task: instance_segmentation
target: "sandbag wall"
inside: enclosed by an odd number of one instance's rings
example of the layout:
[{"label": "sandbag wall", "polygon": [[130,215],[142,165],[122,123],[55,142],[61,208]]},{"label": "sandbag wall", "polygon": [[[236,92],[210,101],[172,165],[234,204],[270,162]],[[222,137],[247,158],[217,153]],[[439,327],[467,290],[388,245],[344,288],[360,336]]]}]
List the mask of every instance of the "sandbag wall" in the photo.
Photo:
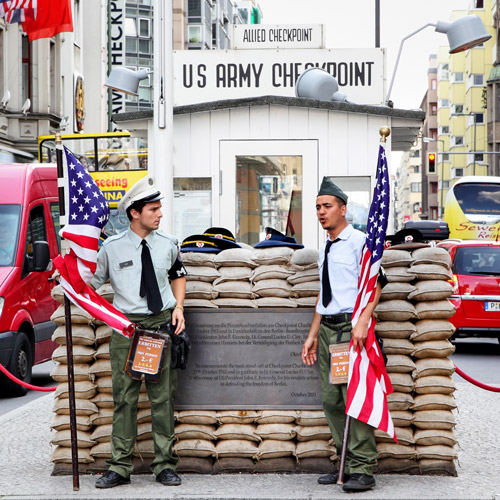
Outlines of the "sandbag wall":
[{"label": "sandbag wall", "polygon": [[451,377],[455,368],[449,357],[455,350],[449,339],[455,331],[449,319],[455,312],[455,308],[448,299],[452,292],[452,286],[447,280],[451,279],[451,259],[445,248],[425,247],[410,251],[398,249],[388,249],[384,251],[382,262],[390,283],[384,287],[380,302],[376,309],[377,322],[376,334],[383,339],[388,359],[387,368],[394,390],[388,397],[388,404],[396,429],[399,444],[394,443],[380,432],[376,431],[379,453],[379,469],[409,473],[456,475],[454,462],[458,455],[454,448],[457,442],[453,432],[455,422],[453,410],[457,408],[453,396],[455,388]]},{"label": "sandbag wall", "polygon": [[[454,474],[452,449],[455,442],[452,432],[453,397],[433,391],[421,399],[414,379],[442,384],[443,380],[426,379],[437,364],[448,369],[447,382],[453,366],[448,357],[452,346],[429,359],[431,367],[419,362],[425,352],[433,352],[439,346],[425,336],[417,337],[417,328],[436,327],[417,320],[416,307],[425,302],[409,294],[417,291],[415,282],[417,275],[409,272],[409,266],[416,261],[409,252],[403,252],[404,261],[388,259],[395,253],[386,252],[390,284],[384,289],[383,300],[377,310],[380,322],[377,326],[379,335],[384,338],[389,358],[388,369],[396,391],[390,398],[390,408],[398,431],[399,445],[392,444],[381,433],[377,433],[381,472],[400,472]],[[176,412],[176,451],[180,458],[179,471],[203,473],[234,472],[306,472],[319,473],[331,471],[336,457],[323,411],[217,411],[193,410]],[[279,247],[258,250],[249,248],[228,250],[215,254],[196,252],[182,254],[188,272],[185,307],[225,308],[230,307],[313,307],[319,290],[317,250]],[[111,329],[72,306],[73,348],[80,471],[89,473],[106,470],[105,459],[110,457],[110,439],[113,408],[109,348]],[[71,473],[71,459],[65,339],[64,311],[62,306],[54,313],[53,320],[60,325],[52,338],[62,346],[53,353],[57,364],[52,375],[60,384],[56,392],[53,426],[53,449],[54,475]],[[150,405],[144,383],[140,394],[138,414],[138,436],[134,460],[136,472],[146,472],[153,457]],[[446,418],[448,427],[436,437],[432,425],[446,425],[433,421]],[[108,284],[98,291],[112,303],[113,292]],[[449,322],[443,318],[440,324],[449,337],[453,331]],[[416,282],[434,282],[447,285],[446,281],[434,276]],[[438,264],[448,277],[449,262]],[[61,290],[56,286],[53,295],[62,302]],[[436,404],[437,395],[447,397],[448,409],[441,398]],[[448,303],[443,290],[438,300]],[[417,346],[422,356],[414,358]],[[452,289],[444,286],[448,297]],[[447,435],[449,444],[442,445]],[[403,273],[406,281],[398,279]],[[442,459],[443,450],[448,454]]]}]

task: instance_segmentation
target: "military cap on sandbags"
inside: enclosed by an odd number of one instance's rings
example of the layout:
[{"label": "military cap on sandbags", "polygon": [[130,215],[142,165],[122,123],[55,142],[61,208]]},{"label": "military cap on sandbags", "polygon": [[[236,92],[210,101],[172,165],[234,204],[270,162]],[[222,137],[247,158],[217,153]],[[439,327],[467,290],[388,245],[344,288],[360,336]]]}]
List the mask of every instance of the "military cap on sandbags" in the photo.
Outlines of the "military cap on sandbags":
[{"label": "military cap on sandbags", "polygon": [[336,185],[327,177],[325,175],[321,184],[320,189],[317,196],[328,195],[335,196],[342,200],[346,205],[348,200],[348,196]]},{"label": "military cap on sandbags", "polygon": [[237,242],[232,232],[225,228],[219,227],[211,227],[206,230],[203,234],[207,236],[212,239],[217,246],[222,249],[235,248],[242,248]]},{"label": "military cap on sandbags", "polygon": [[422,233],[418,230],[412,228],[408,229],[403,229],[395,233],[395,235],[386,235],[386,248],[397,249],[405,249],[407,250],[421,248],[430,246],[424,239]]},{"label": "military cap on sandbags", "polygon": [[127,191],[118,204],[118,211],[125,211],[135,202],[143,202],[147,203],[157,201],[163,198],[163,196],[159,190],[155,186],[153,176],[147,175],[142,178],[133,185],[128,192]]},{"label": "military cap on sandbags", "polygon": [[305,246],[296,242],[295,238],[287,236],[276,230],[274,228],[266,227],[265,229],[267,233],[265,239],[257,243],[253,248],[259,248],[274,247],[283,246],[292,248],[297,249],[301,249]]}]

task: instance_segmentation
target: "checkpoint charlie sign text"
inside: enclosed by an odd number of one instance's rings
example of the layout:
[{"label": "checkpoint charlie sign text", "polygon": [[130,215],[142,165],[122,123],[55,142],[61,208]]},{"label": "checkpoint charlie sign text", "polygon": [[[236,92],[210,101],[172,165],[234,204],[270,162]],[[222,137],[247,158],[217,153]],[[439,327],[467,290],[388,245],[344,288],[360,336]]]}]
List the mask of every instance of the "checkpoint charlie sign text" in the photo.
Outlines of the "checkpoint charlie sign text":
[{"label": "checkpoint charlie sign text", "polygon": [[282,49],[286,48],[295,49],[303,49],[324,48],[323,25],[318,24],[310,25],[253,25],[237,24],[233,26],[233,38],[232,43],[234,49]]},{"label": "checkpoint charlie sign text", "polygon": [[317,49],[287,50],[174,51],[174,102],[175,106],[222,100],[269,95],[288,96],[295,96],[295,83],[299,75],[305,70],[311,67],[323,68],[336,78],[341,91],[348,96],[349,100],[358,104],[381,104],[384,98],[385,50],[378,48],[368,49]]}]

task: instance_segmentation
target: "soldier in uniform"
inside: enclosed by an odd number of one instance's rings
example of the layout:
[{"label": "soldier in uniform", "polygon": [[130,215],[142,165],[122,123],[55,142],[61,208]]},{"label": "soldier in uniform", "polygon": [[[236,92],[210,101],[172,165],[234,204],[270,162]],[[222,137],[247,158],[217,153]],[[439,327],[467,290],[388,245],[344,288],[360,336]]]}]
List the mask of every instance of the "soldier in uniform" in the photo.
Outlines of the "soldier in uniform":
[{"label": "soldier in uniform", "polygon": [[[120,201],[118,209],[125,211],[130,222],[129,230],[104,240],[98,255],[96,272],[90,283],[96,290],[109,279],[115,293],[113,305],[134,323],[153,328],[171,320],[177,334],[181,333],[185,325],[183,311],[186,283],[186,271],[180,259],[176,238],[157,230],[162,216],[161,205],[162,194],[155,188],[153,177],[146,175],[131,188]],[[114,408],[111,447],[112,458],[108,462],[108,471],[96,481],[96,488],[108,488],[130,483],[130,475],[133,471],[132,457],[137,433],[137,407],[141,381],[132,379],[124,370],[131,341],[119,333],[113,332],[110,344]],[[177,374],[171,367],[171,350],[170,345],[159,383],[146,382],[152,413],[152,426],[155,456],[151,468],[158,482],[170,486],[181,485],[181,480],[175,471],[178,459],[173,453],[174,435],[174,400],[177,383]]]},{"label": "soldier in uniform", "polygon": [[[329,345],[353,340],[353,346],[361,349],[367,337],[369,320],[380,297],[381,286],[378,282],[374,300],[367,305],[353,329],[351,320],[358,292],[359,264],[365,239],[365,234],[355,229],[346,221],[347,195],[325,176],[321,185],[316,202],[317,217],[321,225],[328,233],[328,238],[319,256],[319,270],[321,282],[321,289],[316,302],[316,309],[308,336],[303,346],[302,353],[303,362],[311,366],[319,358],[322,399],[324,411],[339,455],[341,451],[345,414],[347,384],[329,384],[329,372],[330,364]],[[346,491],[363,491],[373,488],[375,484],[372,469],[376,464],[378,455],[372,426],[352,418],[351,424],[343,488]],[[318,478],[319,484],[335,484],[338,478],[338,471]]]}]

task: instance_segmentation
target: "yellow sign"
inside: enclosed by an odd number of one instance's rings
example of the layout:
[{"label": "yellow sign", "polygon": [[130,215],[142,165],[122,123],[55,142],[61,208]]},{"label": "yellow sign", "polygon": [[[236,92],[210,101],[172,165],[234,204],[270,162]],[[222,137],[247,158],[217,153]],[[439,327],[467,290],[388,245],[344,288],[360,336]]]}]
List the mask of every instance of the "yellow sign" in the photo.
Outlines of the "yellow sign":
[{"label": "yellow sign", "polygon": [[129,171],[111,170],[109,171],[94,171],[90,173],[97,185],[100,189],[111,208],[115,208],[126,192],[139,180],[147,174],[147,170],[131,170]]},{"label": "yellow sign", "polygon": [[163,347],[165,342],[161,339],[152,338],[150,337],[140,336],[137,343],[136,351],[133,362],[132,369],[138,372],[148,374],[154,374],[158,373]]},{"label": "yellow sign", "polygon": [[348,382],[349,362],[349,343],[341,343],[339,344],[333,344],[329,346],[330,358],[330,365],[329,384],[344,384]]}]

